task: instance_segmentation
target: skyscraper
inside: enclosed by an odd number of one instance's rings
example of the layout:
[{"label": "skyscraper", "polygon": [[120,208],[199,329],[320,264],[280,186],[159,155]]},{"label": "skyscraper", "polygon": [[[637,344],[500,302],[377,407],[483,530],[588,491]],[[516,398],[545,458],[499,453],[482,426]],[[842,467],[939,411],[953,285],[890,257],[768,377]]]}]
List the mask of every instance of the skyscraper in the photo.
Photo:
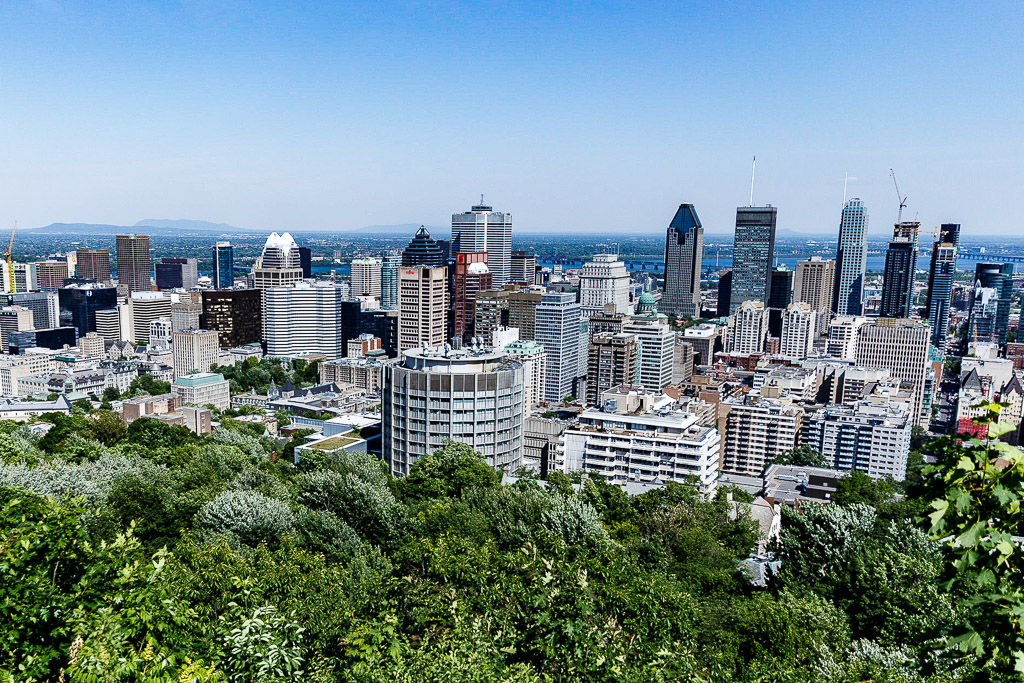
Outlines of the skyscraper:
[{"label": "skyscraper", "polygon": [[930,366],[928,359],[930,332],[928,325],[919,320],[891,319],[880,318],[860,326],[857,334],[855,362],[861,366],[889,369],[892,377],[912,384],[914,405],[911,418],[914,424],[927,423],[927,417],[922,415],[926,381]]},{"label": "skyscraper", "polygon": [[917,260],[917,242],[920,226],[920,222],[902,222],[895,225],[893,238],[889,243],[886,255],[883,277],[882,295],[879,316],[889,318],[910,318],[914,310],[913,294]]},{"label": "skyscraper", "polygon": [[862,201],[858,198],[853,198],[844,204],[839,232],[836,260],[835,282],[832,298],[832,311],[838,315],[861,315],[863,306],[863,287],[866,268],[868,215]]},{"label": "skyscraper", "polygon": [[659,392],[672,382],[675,348],[675,334],[668,325],[667,316],[658,314],[653,295],[646,291],[639,299],[636,313],[623,323],[622,332],[636,337],[638,341],[638,367],[637,380],[639,385],[652,392]]},{"label": "skyscraper", "polygon": [[718,317],[726,317],[730,314],[732,285],[733,273],[732,269],[727,269],[720,274],[718,282],[716,307],[715,314]]},{"label": "skyscraper", "polygon": [[85,336],[88,332],[96,332],[96,314],[97,310],[113,309],[117,308],[117,291],[114,287],[102,285],[98,283],[89,283],[85,284],[72,284],[59,289],[58,293],[60,309],[71,312],[72,324],[77,330],[79,336]]},{"label": "skyscraper", "polygon": [[602,333],[595,335],[589,346],[586,401],[588,405],[598,405],[602,392],[621,385],[631,385],[636,382],[638,373],[639,349],[637,338],[633,334],[619,333]]},{"label": "skyscraper", "polygon": [[595,314],[602,313],[606,304],[614,305],[616,313],[629,313],[629,292],[630,276],[624,263],[615,254],[597,254],[589,261],[584,263],[581,272],[579,282],[580,299],[583,315],[588,317]]},{"label": "skyscraper", "polygon": [[285,357],[308,351],[322,353],[330,360],[344,357],[346,352],[346,341],[343,330],[343,317],[342,308],[345,301],[341,288],[329,283],[315,283],[297,282],[289,286],[268,288],[263,291],[263,323],[267,354],[276,357]]},{"label": "skyscraper", "polygon": [[767,301],[774,251],[777,217],[777,208],[769,206],[761,207],[750,207],[737,208],[733,256],[733,275],[730,305],[730,313],[735,312],[744,301],[758,301],[763,303]]},{"label": "skyscraper", "polygon": [[689,317],[699,317],[701,306],[700,286],[703,245],[703,228],[692,204],[681,204],[667,229],[664,268],[665,266],[665,284],[661,304],[662,311],[673,315]]},{"label": "skyscraper", "polygon": [[138,291],[151,291],[150,269],[149,235],[116,235],[116,253],[119,294],[125,295]]},{"label": "skyscraper", "polygon": [[[971,298],[966,335],[967,343],[977,341],[993,342],[1005,345],[1012,299],[1014,263],[997,264],[993,263],[977,263],[974,284],[974,293]],[[983,322],[982,303],[981,293],[985,290],[993,290],[995,301],[995,311],[989,322]]]},{"label": "skyscraper", "polygon": [[398,306],[398,271],[401,266],[402,253],[397,250],[389,250],[382,256],[381,273],[381,308],[387,310],[396,310]]},{"label": "skyscraper", "polygon": [[473,206],[469,212],[452,214],[452,254],[486,251],[488,255],[488,267],[492,274],[495,286],[500,286],[511,280],[511,250],[512,218],[511,214],[493,211],[493,207],[481,204]]},{"label": "skyscraper", "polygon": [[78,248],[76,251],[77,277],[84,279],[90,279],[99,282],[107,282],[111,280],[109,249]]},{"label": "skyscraper", "polygon": [[930,266],[927,303],[925,316],[932,326],[931,344],[940,350],[945,350],[950,318],[950,310],[960,230],[960,224],[942,224],[938,238],[933,244]]},{"label": "skyscraper", "polygon": [[198,286],[198,270],[197,259],[189,257],[164,257],[155,266],[155,280],[158,290],[182,288],[188,289]]},{"label": "skyscraper", "polygon": [[780,337],[782,332],[782,321],[783,313],[793,301],[794,272],[783,264],[772,270],[771,275],[767,305],[769,313],[769,335],[773,337]]},{"label": "skyscraper", "polygon": [[308,279],[312,277],[312,262],[311,249],[307,247],[299,247],[298,250],[300,267],[303,273],[303,278]]},{"label": "skyscraper", "polygon": [[580,334],[581,308],[573,293],[550,292],[542,295],[540,301],[535,310],[536,321],[535,340],[544,347],[546,355],[546,375],[545,385],[542,395],[544,400],[559,404],[566,396],[572,395],[574,383],[578,375],[581,343]]},{"label": "skyscraper", "polygon": [[259,289],[264,289],[272,287],[285,287],[303,279],[303,272],[299,248],[290,234],[286,232],[282,234],[272,232],[265,244],[261,254],[252,270],[254,288]]},{"label": "skyscraper", "polygon": [[234,285],[234,250],[230,242],[224,241],[217,241],[213,249],[213,271],[212,282],[214,289],[231,289]]},{"label": "skyscraper", "polygon": [[515,250],[511,252],[511,273],[510,277],[511,281],[529,284],[534,284],[536,267],[536,257],[532,252],[521,250]]},{"label": "skyscraper", "polygon": [[437,267],[446,266],[446,258],[436,240],[430,237],[429,231],[422,225],[402,254],[402,267],[420,266]]},{"label": "skyscraper", "polygon": [[[484,252],[463,252],[456,255],[453,266],[452,289],[452,301],[453,321],[452,337],[468,341],[475,335],[474,320],[477,293],[491,289],[492,277],[488,265],[488,254]],[[489,338],[483,343],[490,344]]]},{"label": "skyscraper", "polygon": [[383,261],[379,258],[360,258],[351,260],[350,271],[350,281],[351,285],[350,294],[353,297],[367,296],[380,297],[382,293],[382,271]]},{"label": "skyscraper", "polygon": [[203,293],[200,326],[204,329],[216,331],[221,348],[227,349],[245,344],[258,343],[262,338],[262,299],[260,289],[231,289],[222,291],[208,291]]},{"label": "skyscraper", "polygon": [[835,262],[830,260],[824,260],[817,256],[813,256],[808,260],[801,260],[797,262],[794,280],[794,301],[806,303],[810,305],[813,310],[817,311],[817,334],[821,333],[826,329],[829,319],[834,289],[835,275]]},{"label": "skyscraper", "polygon": [[68,265],[66,260],[49,260],[36,263],[36,282],[39,289],[55,291],[64,286],[65,282],[69,277]]},{"label": "skyscraper", "polygon": [[782,326],[780,338],[780,355],[790,360],[801,360],[807,357],[813,349],[814,341],[818,333],[817,311],[808,304],[803,302],[789,304],[783,315]]},{"label": "skyscraper", "polygon": [[398,350],[402,352],[419,348],[424,345],[431,347],[441,346],[446,342],[448,299],[447,267],[414,266],[401,268],[399,272],[399,311]]},{"label": "skyscraper", "polygon": [[730,353],[743,354],[764,353],[766,339],[768,335],[768,311],[762,301],[748,300],[742,303],[739,308],[728,320],[727,349]]}]

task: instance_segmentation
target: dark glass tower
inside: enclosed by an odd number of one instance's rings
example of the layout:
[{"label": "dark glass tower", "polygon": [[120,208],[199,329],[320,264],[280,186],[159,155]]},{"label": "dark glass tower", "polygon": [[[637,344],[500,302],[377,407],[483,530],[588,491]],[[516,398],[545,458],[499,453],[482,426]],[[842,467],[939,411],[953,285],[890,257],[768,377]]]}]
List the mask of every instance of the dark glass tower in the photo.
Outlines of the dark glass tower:
[{"label": "dark glass tower", "polygon": [[940,350],[945,350],[950,317],[950,311],[960,228],[960,224],[942,224],[938,238],[933,244],[930,267],[926,318],[932,326],[931,344]]},{"label": "dark glass tower", "polygon": [[884,266],[882,295],[879,316],[890,318],[910,318],[913,312],[913,294],[917,260],[917,240],[920,227],[920,222],[903,222],[895,225],[893,238],[889,243]]},{"label": "dark glass tower", "polygon": [[215,289],[231,289],[234,285],[234,253],[233,246],[228,242],[217,242],[213,250],[213,276],[212,274],[213,285]]},{"label": "dark glass tower", "polygon": [[737,209],[733,256],[733,275],[730,305],[730,315],[745,301],[753,300],[767,303],[776,232],[777,210],[774,206],[764,207],[741,207]]},{"label": "dark glass tower", "polygon": [[59,305],[61,310],[71,312],[71,323],[77,330],[79,337],[85,336],[88,332],[96,332],[96,311],[117,308],[117,290],[113,287],[91,283],[80,285],[71,285],[58,290]]},{"label": "dark glass tower", "polygon": [[[1012,298],[1014,263],[997,264],[989,263],[977,263],[974,284],[974,293],[971,299],[967,330],[967,342],[982,341],[1005,345]],[[982,289],[995,290],[995,312],[983,310]]]},{"label": "dark glass tower", "polygon": [[406,267],[419,266],[439,267],[446,265],[446,258],[436,240],[430,237],[429,233],[425,227],[421,226],[403,253],[402,260],[402,266]]},{"label": "dark glass tower", "polygon": [[794,271],[789,270],[784,264],[772,270],[771,274],[767,307],[769,311],[769,335],[775,337],[781,337],[782,323],[782,317],[784,310],[793,302],[793,291]]},{"label": "dark glass tower", "polygon": [[733,275],[733,271],[730,269],[722,273],[719,278],[718,284],[716,314],[719,317],[725,317],[729,316]]},{"label": "dark glass tower", "polygon": [[703,228],[692,204],[681,204],[667,229],[665,256],[665,284],[660,306],[662,312],[689,317],[699,317],[701,306],[700,286],[703,245]]}]

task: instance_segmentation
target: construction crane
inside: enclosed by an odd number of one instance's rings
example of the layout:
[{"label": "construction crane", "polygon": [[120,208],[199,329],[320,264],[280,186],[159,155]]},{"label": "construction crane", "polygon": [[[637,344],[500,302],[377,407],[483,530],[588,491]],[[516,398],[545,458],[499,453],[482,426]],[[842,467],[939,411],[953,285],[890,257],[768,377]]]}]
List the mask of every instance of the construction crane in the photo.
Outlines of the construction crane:
[{"label": "construction crane", "polygon": [[16,288],[15,273],[12,258],[13,243],[17,224],[15,220],[12,230],[9,245],[4,255],[8,271],[10,292],[15,294]]},{"label": "construction crane", "polygon": [[894,170],[890,167],[890,173],[895,186],[899,203],[898,219],[897,223],[902,222],[902,210],[907,206],[906,202],[907,196],[902,195],[899,189]]}]

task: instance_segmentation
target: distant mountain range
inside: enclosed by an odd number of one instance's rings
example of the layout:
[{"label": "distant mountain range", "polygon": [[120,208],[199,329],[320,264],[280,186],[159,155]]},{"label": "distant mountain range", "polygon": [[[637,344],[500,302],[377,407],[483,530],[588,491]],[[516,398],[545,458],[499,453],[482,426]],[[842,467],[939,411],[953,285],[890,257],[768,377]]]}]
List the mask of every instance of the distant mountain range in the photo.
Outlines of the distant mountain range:
[{"label": "distant mountain range", "polygon": [[237,232],[252,232],[247,230],[226,224],[222,223],[213,223],[199,220],[183,219],[145,219],[136,223],[133,227],[138,228],[148,227],[155,228],[194,231]]}]

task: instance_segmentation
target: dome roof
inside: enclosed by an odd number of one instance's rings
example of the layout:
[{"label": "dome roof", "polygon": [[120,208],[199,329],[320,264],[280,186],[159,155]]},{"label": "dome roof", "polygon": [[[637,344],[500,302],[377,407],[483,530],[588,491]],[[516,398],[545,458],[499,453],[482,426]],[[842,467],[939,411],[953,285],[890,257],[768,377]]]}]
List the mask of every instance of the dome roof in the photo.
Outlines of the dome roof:
[{"label": "dome roof", "polygon": [[490,272],[486,263],[479,262],[469,264],[467,270],[467,274],[472,275],[476,275],[485,274]]},{"label": "dome roof", "polygon": [[648,304],[652,305],[655,304],[655,298],[651,292],[644,292],[639,298],[638,302],[641,304]]}]

